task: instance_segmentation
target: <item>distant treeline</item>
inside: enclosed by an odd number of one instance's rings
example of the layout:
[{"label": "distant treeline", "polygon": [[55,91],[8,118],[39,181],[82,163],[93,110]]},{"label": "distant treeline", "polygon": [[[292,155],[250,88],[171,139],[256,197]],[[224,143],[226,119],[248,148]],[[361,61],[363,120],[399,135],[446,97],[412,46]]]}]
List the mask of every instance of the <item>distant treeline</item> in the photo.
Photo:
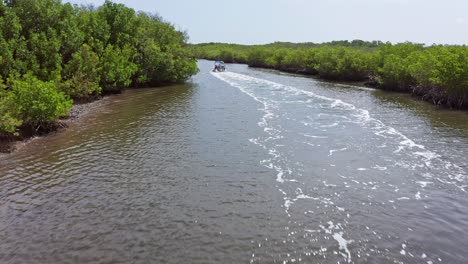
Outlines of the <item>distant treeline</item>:
[{"label": "distant treeline", "polygon": [[68,114],[74,99],[92,99],[103,93],[115,92],[130,86],[149,86],[184,81],[198,71],[195,60],[190,57],[186,47],[187,37],[185,33],[175,30],[174,26],[166,22],[159,16],[135,11],[123,5],[107,1],[100,7],[73,5],[56,0],[0,0],[0,134],[5,132],[13,133],[20,127],[43,127]]},{"label": "distant treeline", "polygon": [[377,41],[369,42],[358,40],[353,41],[336,41],[322,44],[306,43],[296,44],[292,43],[278,42],[272,44],[251,46],[232,44],[212,43],[191,45],[191,51],[194,56],[201,59],[220,60],[227,62],[245,63],[252,67],[272,68],[284,71],[314,75],[330,80],[349,81],[365,81],[372,86],[388,90],[410,92],[438,105],[446,105],[453,108],[468,108],[468,46],[450,46],[434,45],[426,48],[423,44],[403,43],[394,45]]}]

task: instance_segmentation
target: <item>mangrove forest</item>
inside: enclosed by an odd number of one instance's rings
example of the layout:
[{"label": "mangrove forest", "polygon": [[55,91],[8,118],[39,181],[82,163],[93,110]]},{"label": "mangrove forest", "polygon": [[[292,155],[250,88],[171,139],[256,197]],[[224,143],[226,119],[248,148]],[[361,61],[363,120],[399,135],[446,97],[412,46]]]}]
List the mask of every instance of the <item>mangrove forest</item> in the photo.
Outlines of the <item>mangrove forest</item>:
[{"label": "mangrove forest", "polygon": [[364,81],[371,86],[387,90],[413,93],[437,105],[443,105],[456,109],[468,108],[468,46],[435,45],[429,46],[410,42],[395,44],[374,41],[370,42],[359,40],[352,41],[335,41],[321,44],[311,43],[297,43],[278,42],[270,44],[249,46],[245,45],[217,43],[205,43],[191,46],[191,52],[195,57],[203,59],[215,59],[235,63],[245,63],[252,67],[270,68],[288,72],[316,75],[321,78],[329,80],[346,81]]},{"label": "mangrove forest", "polygon": [[37,130],[48,126],[60,118],[68,115],[74,101],[81,100],[91,100],[105,93],[114,93],[128,87],[151,86],[179,82],[183,82],[198,71],[195,59],[190,57],[186,48],[188,37],[186,33],[176,30],[174,26],[157,15],[136,11],[123,5],[107,1],[100,7],[74,5],[56,0],[0,0],[0,134],[16,133],[19,128],[33,128]]}]

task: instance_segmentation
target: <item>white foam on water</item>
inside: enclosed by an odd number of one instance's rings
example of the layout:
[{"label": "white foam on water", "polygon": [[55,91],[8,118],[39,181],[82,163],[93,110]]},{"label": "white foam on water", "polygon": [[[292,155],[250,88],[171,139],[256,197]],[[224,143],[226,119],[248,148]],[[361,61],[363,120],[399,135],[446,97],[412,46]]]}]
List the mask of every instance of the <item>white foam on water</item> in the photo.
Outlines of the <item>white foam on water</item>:
[{"label": "white foam on water", "polygon": [[321,128],[330,128],[335,127],[339,125],[339,122],[334,122],[334,123],[327,125],[320,125]]},{"label": "white foam on water", "polygon": [[343,232],[338,232],[340,233],[335,233],[333,234],[333,238],[337,241],[339,245],[339,249],[344,251],[346,254],[345,258],[346,256],[347,263],[352,263],[351,254],[347,246],[354,241],[352,240],[347,240],[343,238]]},{"label": "white foam on water", "polygon": [[[413,152],[414,156],[415,155],[421,156],[426,164],[427,167],[431,167],[432,163],[431,162],[432,160],[440,158],[440,155],[437,154],[433,152],[429,151],[423,151],[425,152],[419,151]],[[448,165],[447,163],[446,165]]]},{"label": "white foam on water", "polygon": [[[273,168],[277,172],[276,177],[276,181],[283,184],[285,181],[284,177],[285,171],[281,166],[273,164],[273,160],[278,160],[281,156],[280,152],[274,148],[268,148],[264,142],[279,139],[281,138],[280,131],[272,126],[269,125],[270,120],[276,118],[275,109],[277,108],[276,104],[271,101],[261,97],[256,96],[254,92],[249,91],[248,82],[246,86],[237,80],[252,82],[252,81],[257,84],[265,84],[263,80],[239,74],[231,73],[225,73],[211,74],[221,80],[226,82],[232,86],[238,88],[244,93],[248,95],[256,101],[264,106],[260,109],[265,113],[258,123],[259,127],[262,127],[269,136],[268,138],[263,140],[259,138],[255,139],[250,139],[250,142],[260,146],[265,149],[267,149],[269,153],[273,158],[272,162],[266,164],[262,162],[263,165],[269,168]],[[280,84],[270,83],[266,84],[277,90],[283,89]]]},{"label": "white foam on water", "polygon": [[[308,195],[303,194],[303,193],[302,189],[298,188],[296,190],[296,196],[293,198],[288,196],[288,195],[284,190],[280,189],[279,189],[282,194],[283,194],[284,204],[285,211],[290,217],[289,211],[290,207],[296,202],[299,200],[303,199],[307,199],[317,201],[322,201],[323,203],[323,200],[317,197],[313,197]],[[324,202],[327,203],[327,201]]]},{"label": "white foam on water", "polygon": [[337,206],[336,207],[339,211],[343,212],[346,210],[344,208]]},{"label": "white foam on water", "polygon": [[335,187],[338,185],[332,184],[328,184],[327,181],[322,181],[322,183],[323,183],[325,187]]},{"label": "white foam on water", "polygon": [[375,166],[371,168],[376,169],[381,171],[384,171],[388,169],[387,167],[383,166],[375,165]]},{"label": "white foam on water", "polygon": [[[263,166],[276,171],[276,180],[278,188],[283,195],[285,212],[290,216],[289,210],[298,200],[307,199],[318,201],[325,206],[336,207],[339,212],[344,212],[344,208],[338,207],[328,198],[308,196],[300,191],[290,195],[286,191],[290,185],[283,190],[278,187],[295,180],[288,179],[295,174],[288,167],[287,155],[278,149],[280,144],[274,141],[282,138],[285,130],[274,122],[279,116],[280,107],[285,103],[294,103],[307,104],[303,107],[331,109],[340,114],[344,113],[348,116],[336,115],[339,121],[328,125],[322,125],[316,123],[294,120],[314,129],[320,128],[337,127],[342,122],[354,123],[368,130],[374,135],[386,139],[385,143],[375,147],[380,148],[395,148],[396,161],[394,165],[411,170],[424,167],[430,171],[422,176],[429,181],[419,181],[415,182],[423,188],[432,183],[433,178],[442,182],[464,188],[457,183],[465,182],[467,175],[463,168],[449,162],[436,153],[426,149],[424,145],[418,144],[394,128],[371,116],[368,110],[358,108],[354,105],[341,100],[320,95],[293,87],[233,72],[212,74],[217,78],[240,90],[262,106],[258,109],[263,115],[258,122],[258,126],[263,129],[265,136],[249,140],[250,142],[268,151],[271,158],[260,162]],[[348,245],[354,241],[343,239],[344,231],[340,224],[335,225],[330,221],[327,228],[320,226],[323,231],[338,242],[340,253],[348,263],[352,262]],[[313,139],[329,139],[328,135],[324,137],[320,131],[318,135],[310,134],[301,134],[305,137]],[[294,96],[308,96],[308,100],[289,100]],[[328,151],[331,156],[338,151],[344,151],[348,149],[333,149]],[[387,167],[375,165],[372,169],[384,171]],[[417,192],[415,196],[416,201],[421,199],[421,193]],[[410,197],[401,197],[396,200],[410,200]],[[400,253],[407,254],[405,244]],[[333,187],[324,180],[325,187]],[[317,232],[317,230],[306,229],[306,232]],[[357,170],[364,171],[369,168],[357,168]],[[312,146],[320,146],[320,145],[304,142]],[[359,181],[351,180],[359,185]],[[389,200],[389,203],[394,203],[394,200]],[[441,168],[446,170],[440,172]]]},{"label": "white foam on water", "polygon": [[338,227],[336,227],[332,221],[329,221],[327,222],[328,226],[329,227],[327,227],[320,225],[318,226],[327,234],[332,234],[334,229],[338,229]]},{"label": "white foam on water", "polygon": [[293,201],[296,201],[300,199],[307,199],[316,200],[320,200],[320,198],[312,197],[307,195],[301,194],[297,196]]},{"label": "white foam on water", "polygon": [[304,136],[309,138],[322,139],[328,139],[328,137],[326,136],[318,136],[306,134],[301,134]]},{"label": "white foam on water", "polygon": [[[284,183],[284,181],[283,177],[282,177],[284,173],[279,169],[278,173],[277,174],[277,182]],[[276,170],[277,169],[279,167],[275,167]]]},{"label": "white foam on water", "polygon": [[331,235],[338,243],[340,254],[344,257],[348,264],[352,262],[352,257],[351,253],[348,248],[348,245],[355,241],[351,240],[347,240],[343,237],[344,233],[344,232],[340,230],[344,229],[340,223],[334,224],[332,220],[327,222],[328,226],[326,227],[320,224],[319,226],[325,233]]},{"label": "white foam on water", "polygon": [[348,149],[348,148],[345,147],[345,148],[333,150],[329,150],[329,155],[327,156],[331,156],[334,154],[332,153],[344,151]]},{"label": "white foam on water", "polygon": [[[232,86],[237,88],[264,106],[262,110],[266,113],[258,124],[265,129],[267,133],[274,135],[282,132],[268,125],[268,121],[276,117],[274,113],[278,105],[282,101],[275,101],[270,98],[262,97],[258,95],[257,91],[270,91],[272,94],[280,92],[296,96],[308,96],[311,98],[307,102],[313,102],[313,99],[323,101],[313,105],[321,104],[324,107],[349,111],[351,115],[357,119],[349,121],[355,123],[374,131],[375,135],[393,140],[398,146],[394,153],[398,154],[403,151],[415,159],[422,161],[423,164],[409,165],[404,162],[397,162],[395,165],[408,169],[414,170],[418,168],[426,167],[431,170],[441,168],[439,167],[452,168],[442,173],[437,173],[434,177],[446,177],[449,179],[442,179],[442,182],[455,185],[464,192],[466,185],[460,185],[461,182],[465,182],[467,178],[467,174],[464,169],[446,160],[442,159],[440,155],[432,151],[427,150],[424,146],[415,142],[394,128],[371,116],[368,110],[358,108],[354,105],[343,101],[339,99],[323,96],[310,91],[302,90],[298,88],[242,74],[231,72],[211,74],[221,80],[226,82]],[[387,145],[379,146],[380,147],[387,147]],[[314,125],[307,123],[307,125]]]},{"label": "white foam on water", "polygon": [[417,183],[423,188],[427,187],[427,185],[432,184],[433,184],[433,182],[425,181],[416,181],[416,183]]},{"label": "white foam on water", "polygon": [[402,248],[400,252],[401,255],[406,255],[406,250],[405,250],[407,246],[405,245],[407,244],[402,244]]},{"label": "white foam on water", "polygon": [[415,199],[417,200],[421,200],[421,193],[419,192],[418,191],[415,195]]}]

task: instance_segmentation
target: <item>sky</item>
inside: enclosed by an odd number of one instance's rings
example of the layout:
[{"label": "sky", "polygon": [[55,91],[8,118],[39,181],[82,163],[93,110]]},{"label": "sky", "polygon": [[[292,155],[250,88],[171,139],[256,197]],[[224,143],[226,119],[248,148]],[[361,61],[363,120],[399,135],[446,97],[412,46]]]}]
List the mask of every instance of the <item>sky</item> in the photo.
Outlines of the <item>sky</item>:
[{"label": "sky", "polygon": [[[166,20],[174,24],[178,30],[187,30],[191,43],[220,42],[246,44],[263,44],[277,41],[300,42],[314,42],[318,43],[336,40],[347,40],[360,39],[370,41],[374,40],[389,41],[395,43],[408,41],[429,44],[468,44],[468,0],[237,0],[233,1],[219,0],[113,0],[113,2],[122,3],[136,10],[159,14]],[[65,0],[75,4],[88,4],[101,5],[105,0]]]}]

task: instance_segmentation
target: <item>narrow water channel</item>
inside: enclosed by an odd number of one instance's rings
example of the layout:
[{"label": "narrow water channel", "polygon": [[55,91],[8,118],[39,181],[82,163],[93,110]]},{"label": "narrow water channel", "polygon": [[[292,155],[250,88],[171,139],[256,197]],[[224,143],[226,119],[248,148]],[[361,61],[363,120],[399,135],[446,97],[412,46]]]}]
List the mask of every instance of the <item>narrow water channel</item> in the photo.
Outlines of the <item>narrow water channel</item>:
[{"label": "narrow water channel", "polygon": [[468,113],[436,109],[430,105],[402,95],[264,70],[251,69],[244,65],[228,65],[228,72],[211,73],[212,62],[199,61],[200,73],[187,84],[162,88],[130,90],[109,99],[106,104],[62,133],[34,140],[16,153],[0,156],[0,263],[353,263],[468,263]]}]

